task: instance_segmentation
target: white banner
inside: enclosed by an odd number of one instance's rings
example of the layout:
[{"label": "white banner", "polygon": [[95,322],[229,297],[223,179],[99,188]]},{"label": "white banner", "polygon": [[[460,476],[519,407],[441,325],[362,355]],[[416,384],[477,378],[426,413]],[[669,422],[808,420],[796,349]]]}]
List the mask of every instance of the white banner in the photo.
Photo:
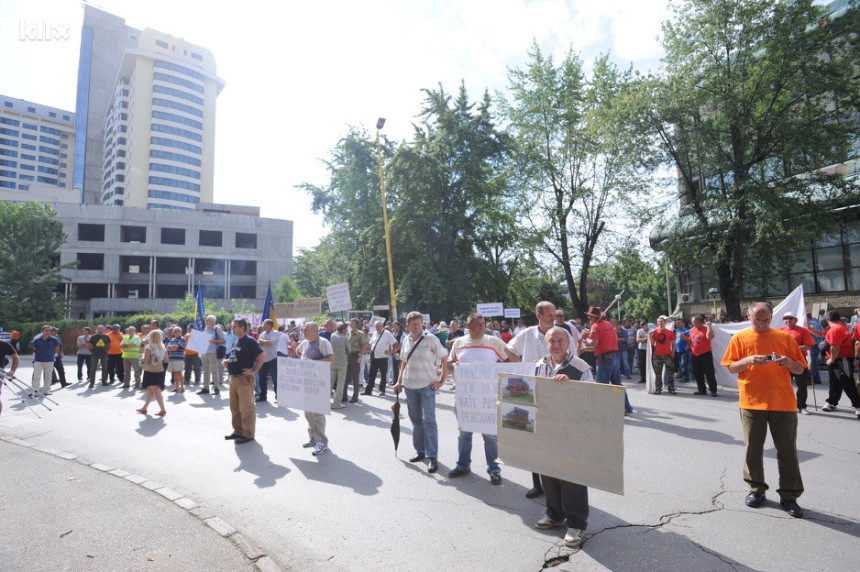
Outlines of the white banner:
[{"label": "white banner", "polygon": [[521,310],[518,308],[504,308],[504,318],[521,318]]},{"label": "white banner", "polygon": [[352,309],[352,304],[349,286],[348,282],[335,285],[326,288],[327,299],[330,312],[346,311]]},{"label": "white banner", "polygon": [[203,354],[207,353],[210,346],[209,342],[212,338],[212,336],[208,335],[205,331],[193,329],[190,332],[188,342],[186,346],[188,350]]},{"label": "white banner", "polygon": [[497,435],[497,406],[499,378],[500,373],[532,375],[536,369],[534,363],[504,363],[454,364],[454,377],[456,385],[455,407],[460,430],[491,435]]},{"label": "white banner", "polygon": [[499,302],[497,303],[493,303],[477,304],[477,312],[485,317],[489,317],[504,316],[505,311],[503,303]]},{"label": "white banner", "polygon": [[315,360],[304,360],[293,358],[278,357],[278,406],[324,414],[330,414],[331,395],[330,368],[331,364],[327,361]]},{"label": "white banner", "polygon": [[[737,387],[737,375],[730,373],[727,367],[720,365],[732,336],[736,333],[750,327],[749,321],[735,323],[721,324],[713,324],[714,337],[712,341],[712,347],[715,375],[718,385],[730,387]],[[797,287],[780,303],[774,307],[771,327],[777,329],[783,325],[782,316],[788,312],[794,313],[798,318],[798,324],[807,327],[807,322],[803,284]],[[655,389],[654,372],[651,366],[652,349],[649,343],[647,354],[648,367],[646,388],[649,393],[653,393]]]}]

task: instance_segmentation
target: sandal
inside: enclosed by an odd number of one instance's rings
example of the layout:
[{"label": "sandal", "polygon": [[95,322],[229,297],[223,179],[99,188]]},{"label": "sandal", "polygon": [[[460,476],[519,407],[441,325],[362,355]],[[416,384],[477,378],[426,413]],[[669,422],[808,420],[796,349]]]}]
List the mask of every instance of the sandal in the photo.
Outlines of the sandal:
[{"label": "sandal", "polygon": [[163,410],[155,414],[157,416],[162,416],[162,417],[166,415],[166,411]]},{"label": "sandal", "polygon": [[145,408],[141,408],[143,409],[137,409],[136,411],[139,413],[143,414],[147,414],[147,409]]}]

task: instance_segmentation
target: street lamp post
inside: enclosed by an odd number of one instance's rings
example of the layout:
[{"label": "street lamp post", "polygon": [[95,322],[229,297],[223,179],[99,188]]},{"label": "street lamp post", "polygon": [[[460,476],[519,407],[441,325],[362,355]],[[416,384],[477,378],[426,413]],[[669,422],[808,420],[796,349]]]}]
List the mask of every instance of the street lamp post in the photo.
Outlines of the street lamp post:
[{"label": "street lamp post", "polygon": [[718,318],[717,317],[717,312],[716,297],[719,293],[719,290],[716,288],[710,288],[709,290],[709,294],[712,298],[713,304],[713,309],[714,319]]},{"label": "street lamp post", "polygon": [[387,210],[387,205],[384,180],[380,140],[380,131],[383,127],[385,123],[385,118],[379,118],[376,125],[377,131],[376,139],[382,202],[384,227],[390,289],[390,293],[392,313],[392,321],[397,321],[397,312],[395,290],[395,286],[391,253],[390,238]]}]

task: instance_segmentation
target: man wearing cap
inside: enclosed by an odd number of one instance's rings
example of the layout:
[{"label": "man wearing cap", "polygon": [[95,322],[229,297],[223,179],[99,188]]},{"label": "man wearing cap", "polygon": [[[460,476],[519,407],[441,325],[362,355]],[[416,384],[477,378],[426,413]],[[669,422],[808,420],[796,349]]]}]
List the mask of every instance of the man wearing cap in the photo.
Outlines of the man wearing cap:
[{"label": "man wearing cap", "polygon": [[[596,363],[596,382],[601,383],[623,386],[620,380],[620,355],[618,349],[618,339],[614,327],[604,319],[600,308],[592,305],[586,313],[591,325],[589,335],[584,338],[585,344],[593,348],[593,352]],[[631,415],[633,410],[625,391],[625,415]]]},{"label": "man wearing cap", "polygon": [[[813,342],[812,334],[805,328],[798,325],[798,319],[794,313],[787,312],[782,315],[783,325],[779,329],[788,333],[795,339],[804,355],[808,356],[807,352],[811,349]],[[807,408],[807,397],[808,391],[807,387],[810,379],[810,370],[806,368],[798,375],[792,374],[792,381],[796,384],[797,390],[796,389],[797,408],[799,413],[806,415],[810,414]]]},{"label": "man wearing cap", "polygon": [[111,331],[107,334],[110,339],[111,343],[108,349],[108,369],[109,383],[113,384],[116,377],[119,381],[124,383],[124,369],[122,359],[123,350],[122,345],[124,336],[120,330],[120,324],[115,324],[111,326]]}]

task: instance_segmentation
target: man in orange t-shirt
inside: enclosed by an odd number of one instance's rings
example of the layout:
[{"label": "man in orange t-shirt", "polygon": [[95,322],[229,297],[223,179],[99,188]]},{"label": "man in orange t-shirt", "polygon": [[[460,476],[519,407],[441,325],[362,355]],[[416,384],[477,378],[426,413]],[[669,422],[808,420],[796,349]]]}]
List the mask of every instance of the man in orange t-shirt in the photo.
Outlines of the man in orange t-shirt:
[{"label": "man in orange t-shirt", "polygon": [[120,383],[124,383],[124,367],[122,359],[123,347],[122,349],[123,335],[118,324],[114,324],[111,329],[107,334],[111,341],[108,350],[108,360],[107,362],[109,379],[109,383],[113,384],[116,376]]},{"label": "man in orange t-shirt", "polygon": [[797,403],[792,386],[791,375],[800,375],[806,366],[806,362],[798,344],[790,334],[770,327],[773,309],[769,303],[760,302],[750,306],[748,312],[751,328],[736,333],[732,338],[721,363],[738,376],[740,414],[746,448],[744,478],[751,490],[745,500],[746,505],[756,509],[763,504],[768,486],[765,482],[763,452],[768,426],[776,449],[779,471],[779,487],[777,491],[781,498],[781,507],[794,517],[803,518],[803,512],[795,500],[804,492],[796,448],[797,420]]}]

